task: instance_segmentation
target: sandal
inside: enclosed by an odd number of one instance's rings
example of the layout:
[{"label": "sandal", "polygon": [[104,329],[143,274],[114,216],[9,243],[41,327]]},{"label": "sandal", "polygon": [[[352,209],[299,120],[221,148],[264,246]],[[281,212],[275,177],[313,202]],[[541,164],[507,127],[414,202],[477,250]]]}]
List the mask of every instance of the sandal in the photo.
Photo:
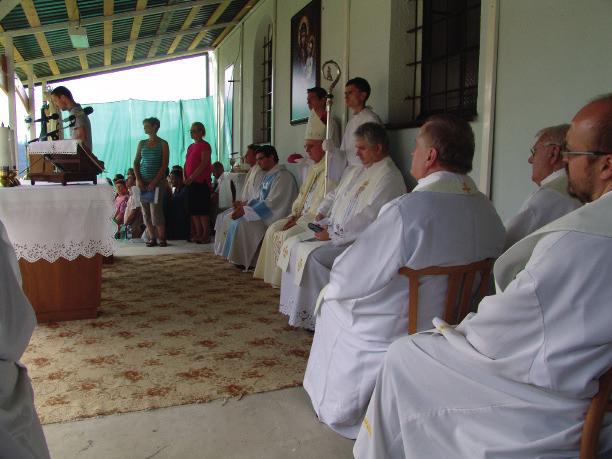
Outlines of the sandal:
[{"label": "sandal", "polygon": [[154,247],[158,245],[156,240],[151,240],[145,243],[147,244],[144,244],[148,247]]},{"label": "sandal", "polygon": [[162,247],[167,247],[168,245],[166,240],[162,240],[159,242],[159,246]]}]

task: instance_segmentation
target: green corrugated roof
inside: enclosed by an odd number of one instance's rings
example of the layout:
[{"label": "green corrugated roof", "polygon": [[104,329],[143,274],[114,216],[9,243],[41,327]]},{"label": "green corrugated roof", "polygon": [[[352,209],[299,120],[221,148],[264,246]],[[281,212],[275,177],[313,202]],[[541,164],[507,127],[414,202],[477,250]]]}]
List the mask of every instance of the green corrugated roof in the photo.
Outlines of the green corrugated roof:
[{"label": "green corrugated roof", "polygon": [[[113,69],[104,66],[104,51],[83,49],[89,69],[84,71],[78,55],[72,45],[68,31],[69,20],[65,2],[60,0],[32,0],[52,56],[45,56],[20,3],[0,21],[0,25],[5,31],[0,36],[13,33],[13,43],[21,58],[27,63],[32,63],[36,80],[59,80],[82,73],[99,73]],[[199,7],[198,11],[188,28],[196,30],[206,25],[210,18],[224,2],[212,0],[208,3],[202,0],[148,0],[145,10],[151,13],[143,15],[137,39],[152,39],[135,44],[133,62],[126,62],[127,49],[135,17],[113,19],[112,43],[122,45],[111,50],[111,65],[129,65],[140,66],[161,57],[181,57],[192,54],[206,52],[222,32],[223,27],[208,31],[193,51],[189,47],[197,35],[197,31],[184,35],[173,53],[166,55],[176,36],[163,36],[152,59],[148,57],[154,38],[159,35],[174,34],[180,31],[192,8]],[[87,31],[90,48],[104,46],[104,23],[86,23],[103,17],[104,0],[78,0],[79,16]],[[253,6],[259,0],[232,0],[217,20],[216,24],[234,22],[237,15],[247,6]],[[137,0],[114,0],[113,15],[133,13],[136,8]],[[26,73],[18,60],[16,71],[23,83],[27,84]],[[54,75],[49,64],[53,59],[60,71],[60,75]],[[160,8],[178,8],[171,11],[154,10]],[[41,61],[30,62],[36,59],[46,59]],[[65,26],[55,30],[46,29]],[[0,44],[0,53],[5,49]]]}]

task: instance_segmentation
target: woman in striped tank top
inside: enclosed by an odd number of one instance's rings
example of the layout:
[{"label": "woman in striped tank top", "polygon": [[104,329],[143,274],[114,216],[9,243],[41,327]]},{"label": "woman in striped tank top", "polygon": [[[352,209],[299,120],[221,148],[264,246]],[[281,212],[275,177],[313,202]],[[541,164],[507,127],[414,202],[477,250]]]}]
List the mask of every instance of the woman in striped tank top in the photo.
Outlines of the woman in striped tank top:
[{"label": "woman in striped tank top", "polygon": [[169,150],[168,143],[156,135],[161,122],[156,118],[151,117],[143,120],[144,131],[150,138],[139,142],[134,163],[134,170],[136,177],[136,183],[142,192],[141,199],[143,213],[148,235],[150,239],[146,246],[152,247],[158,245],[162,247],[167,246],[165,228],[165,221],[163,207],[163,201],[165,194],[164,182],[169,158]]}]

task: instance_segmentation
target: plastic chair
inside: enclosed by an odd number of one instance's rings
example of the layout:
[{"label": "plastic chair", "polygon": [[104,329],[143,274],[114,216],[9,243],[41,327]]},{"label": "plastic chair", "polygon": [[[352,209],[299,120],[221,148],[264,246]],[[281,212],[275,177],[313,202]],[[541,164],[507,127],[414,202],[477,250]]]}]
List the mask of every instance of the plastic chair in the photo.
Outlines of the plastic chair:
[{"label": "plastic chair", "polygon": [[602,375],[599,380],[599,391],[592,400],[586,413],[585,419],[582,431],[579,459],[596,459],[598,450],[599,436],[605,413],[612,412],[612,401],[609,399],[612,392],[612,367],[607,372]]},{"label": "plastic chair", "polygon": [[[448,276],[448,285],[443,319],[450,324],[459,323],[470,311],[470,307],[480,301],[490,290],[491,271],[495,260],[488,258],[471,264],[445,267],[435,266],[424,268],[417,270],[405,267],[399,269],[399,274],[406,276],[409,280],[408,325],[408,333],[413,335],[417,330],[417,321],[419,286],[419,280],[421,276],[442,275]],[[480,285],[474,290],[474,282],[477,278],[475,274],[480,274]]]}]

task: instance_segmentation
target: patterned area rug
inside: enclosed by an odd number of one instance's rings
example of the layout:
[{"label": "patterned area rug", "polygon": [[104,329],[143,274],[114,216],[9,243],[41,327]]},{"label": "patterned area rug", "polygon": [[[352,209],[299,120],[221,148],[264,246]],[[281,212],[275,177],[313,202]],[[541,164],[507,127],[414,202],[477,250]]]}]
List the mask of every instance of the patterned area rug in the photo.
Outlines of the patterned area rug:
[{"label": "patterned area rug", "polygon": [[121,258],[103,268],[102,305],[98,319],[44,324],[38,326],[23,360],[32,379],[39,416],[44,424],[89,417],[208,401],[301,385],[312,339],[311,333],[287,326],[287,318],[278,312],[278,291],[240,271],[224,260],[206,252],[198,254],[131,257]]}]

